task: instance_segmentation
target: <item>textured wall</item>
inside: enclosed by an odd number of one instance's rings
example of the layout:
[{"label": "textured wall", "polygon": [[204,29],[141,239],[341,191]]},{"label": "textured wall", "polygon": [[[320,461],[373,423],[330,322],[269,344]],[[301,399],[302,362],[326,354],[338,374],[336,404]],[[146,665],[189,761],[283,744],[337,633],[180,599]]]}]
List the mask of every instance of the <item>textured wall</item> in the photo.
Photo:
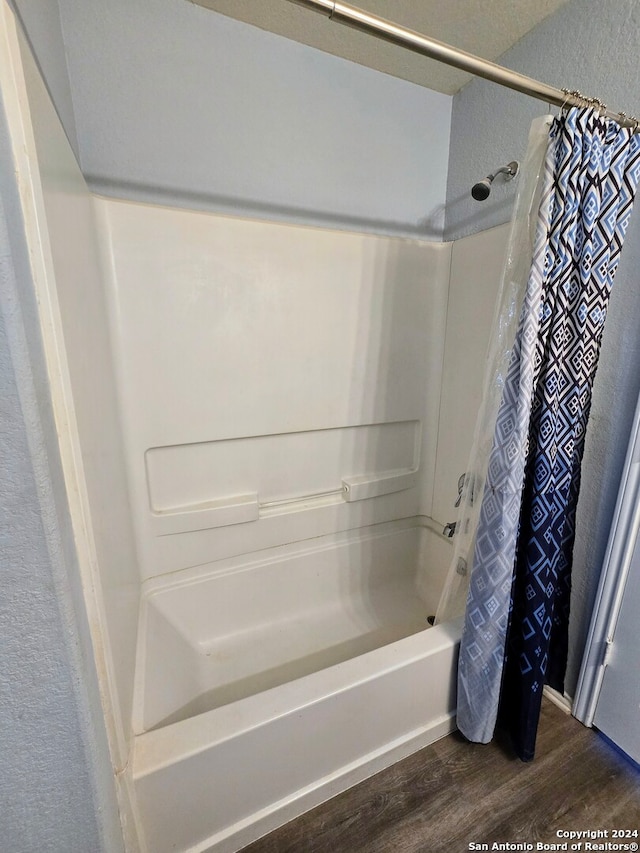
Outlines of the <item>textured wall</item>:
[{"label": "textured wall", "polygon": [[[635,0],[572,0],[554,15],[544,21],[499,59],[500,64],[560,88],[578,89],[588,95],[599,97],[612,107],[635,115],[640,109],[640,85],[637,81],[637,47],[640,37],[640,7]],[[502,184],[498,177],[489,200],[477,203],[470,196],[471,185],[497,167],[513,159],[521,160],[525,151],[530,121],[536,116],[549,112],[549,107],[540,101],[477,78],[454,97],[447,195],[445,237],[452,239],[509,221],[516,183]]]},{"label": "textured wall", "polygon": [[65,506],[65,495],[48,392],[48,382],[40,344],[36,306],[30,287],[30,275],[4,115],[0,102],[0,288],[0,471],[0,552],[2,556],[2,593],[0,600],[0,750],[3,765],[0,777],[0,847],[14,853],[39,853],[46,850],[73,853],[117,853],[122,847],[112,775],[74,552],[73,536]]},{"label": "textured wall", "polygon": [[[640,266],[640,210],[634,211],[610,305],[595,389],[585,457],[574,562],[573,610],[567,691],[574,692],[595,592],[605,550],[635,404],[640,386],[640,293],[637,271]],[[558,87],[576,88],[632,115],[640,110],[637,46],[640,42],[640,5],[634,0],[573,0],[536,28],[501,58],[500,63]],[[452,239],[508,220],[515,185],[498,185],[486,203],[473,202],[468,194],[473,183],[501,164],[523,156],[531,118],[549,110],[544,103],[476,79],[454,98],[445,235]]]},{"label": "textured wall", "polygon": [[422,233],[440,238],[446,185],[451,98],[312,49],[181,0],[82,0],[59,0],[71,81],[82,169],[92,188],[104,194],[250,215],[390,233]]}]

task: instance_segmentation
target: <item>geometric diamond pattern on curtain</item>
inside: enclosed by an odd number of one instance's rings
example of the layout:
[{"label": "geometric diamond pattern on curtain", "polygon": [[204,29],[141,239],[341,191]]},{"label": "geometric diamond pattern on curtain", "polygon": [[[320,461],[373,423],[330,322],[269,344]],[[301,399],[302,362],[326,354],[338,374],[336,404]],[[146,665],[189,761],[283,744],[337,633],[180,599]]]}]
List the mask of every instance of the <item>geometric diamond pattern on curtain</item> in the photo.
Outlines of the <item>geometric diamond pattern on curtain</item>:
[{"label": "geometric diamond pattern on curtain", "polygon": [[571,568],[584,441],[607,306],[640,175],[640,138],[589,108],[575,108],[555,120],[551,128],[532,269],[495,431],[491,463],[480,514],[460,656],[458,726],[470,740],[489,741],[497,719],[510,731],[517,754],[524,760],[533,759],[543,684],[548,683],[562,692],[566,664]]}]

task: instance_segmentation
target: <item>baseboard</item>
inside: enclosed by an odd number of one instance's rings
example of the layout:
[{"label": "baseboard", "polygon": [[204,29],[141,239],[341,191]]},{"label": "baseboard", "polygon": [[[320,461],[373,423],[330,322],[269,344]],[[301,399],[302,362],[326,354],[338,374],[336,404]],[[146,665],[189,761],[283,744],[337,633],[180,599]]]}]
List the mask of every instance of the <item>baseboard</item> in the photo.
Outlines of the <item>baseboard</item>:
[{"label": "baseboard", "polygon": [[572,698],[565,694],[564,695],[555,690],[547,685],[543,688],[543,693],[545,697],[564,712],[567,714],[572,714],[573,702]]}]

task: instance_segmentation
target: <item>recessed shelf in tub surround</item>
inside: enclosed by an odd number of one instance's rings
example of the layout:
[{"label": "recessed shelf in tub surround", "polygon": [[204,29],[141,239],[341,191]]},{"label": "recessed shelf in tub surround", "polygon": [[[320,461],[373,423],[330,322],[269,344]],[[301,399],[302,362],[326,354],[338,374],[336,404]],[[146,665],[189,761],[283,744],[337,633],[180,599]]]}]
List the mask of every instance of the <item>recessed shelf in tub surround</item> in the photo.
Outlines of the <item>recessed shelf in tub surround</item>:
[{"label": "recessed shelf in tub surround", "polygon": [[417,484],[420,450],[420,421],[404,421],[240,438],[151,448],[145,455],[146,472],[153,529],[157,537],[256,521],[262,517],[300,511],[333,503],[360,501],[413,488]]}]

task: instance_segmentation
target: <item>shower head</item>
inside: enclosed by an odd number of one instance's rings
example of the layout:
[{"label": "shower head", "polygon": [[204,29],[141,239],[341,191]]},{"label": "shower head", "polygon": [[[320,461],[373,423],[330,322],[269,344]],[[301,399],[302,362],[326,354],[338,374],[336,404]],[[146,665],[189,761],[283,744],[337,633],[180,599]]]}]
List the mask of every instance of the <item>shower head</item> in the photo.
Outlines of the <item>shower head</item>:
[{"label": "shower head", "polygon": [[492,176],[484,179],[473,186],[471,192],[473,199],[480,201],[485,200],[489,195],[491,191],[491,185],[493,178]]},{"label": "shower head", "polygon": [[519,165],[518,161],[513,161],[502,167],[482,180],[473,185],[471,192],[472,197],[476,200],[481,201],[486,200],[490,194],[492,184],[497,175],[502,174],[505,176],[503,180],[508,181],[514,178],[517,174],[519,169]]}]

